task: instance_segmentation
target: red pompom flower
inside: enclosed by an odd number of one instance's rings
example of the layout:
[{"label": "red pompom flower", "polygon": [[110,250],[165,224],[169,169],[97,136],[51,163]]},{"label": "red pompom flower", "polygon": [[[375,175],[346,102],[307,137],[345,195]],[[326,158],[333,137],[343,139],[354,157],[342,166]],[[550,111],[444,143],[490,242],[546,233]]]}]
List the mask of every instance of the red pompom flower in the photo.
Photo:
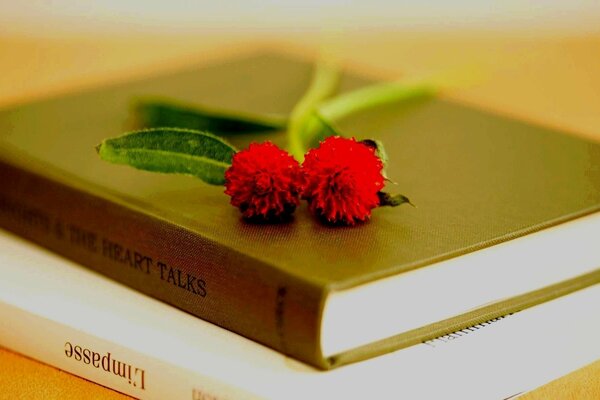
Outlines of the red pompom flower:
[{"label": "red pompom flower", "polygon": [[381,159],[376,155],[375,148],[355,140],[334,136],[324,140],[319,147],[308,152],[303,163],[303,170],[305,185],[303,190],[302,197],[308,200],[311,211],[329,223],[353,225],[357,222],[367,220],[370,216],[371,210],[379,205],[379,198],[378,194],[384,186],[383,165]]},{"label": "red pompom flower", "polygon": [[237,152],[233,157],[231,166],[225,173],[225,193],[231,196],[231,204],[239,208],[245,218],[261,220],[273,220],[282,219],[290,216],[298,205],[302,176],[298,162],[286,152],[270,142],[265,142],[260,144],[252,143],[247,149]]}]

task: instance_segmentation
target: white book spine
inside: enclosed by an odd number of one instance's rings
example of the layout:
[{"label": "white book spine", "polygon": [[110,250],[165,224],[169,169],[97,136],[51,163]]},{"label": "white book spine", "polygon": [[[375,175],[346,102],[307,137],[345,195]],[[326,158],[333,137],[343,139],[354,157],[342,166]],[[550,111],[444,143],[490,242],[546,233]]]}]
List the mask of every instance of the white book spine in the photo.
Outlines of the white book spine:
[{"label": "white book spine", "polygon": [[50,320],[5,303],[0,302],[0,345],[37,360],[117,391],[141,399],[181,399],[204,400],[253,399],[257,397],[234,387],[231,383],[225,384],[211,377],[202,375],[148,356],[137,351]]}]

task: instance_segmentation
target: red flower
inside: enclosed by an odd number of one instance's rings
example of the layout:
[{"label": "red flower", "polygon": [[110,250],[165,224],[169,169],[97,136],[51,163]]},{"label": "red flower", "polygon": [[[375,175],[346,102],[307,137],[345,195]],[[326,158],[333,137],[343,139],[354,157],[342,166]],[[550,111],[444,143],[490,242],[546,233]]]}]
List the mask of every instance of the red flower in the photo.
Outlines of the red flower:
[{"label": "red flower", "polygon": [[301,191],[301,173],[299,163],[287,153],[270,142],[265,142],[261,144],[252,143],[246,150],[238,151],[233,157],[231,166],[225,173],[225,193],[231,196],[231,204],[240,208],[243,216],[250,219],[269,220],[285,218],[291,215],[299,203],[299,195]]},{"label": "red flower", "polygon": [[311,211],[331,223],[339,223],[352,225],[359,221],[366,221],[370,216],[371,210],[379,205],[378,192],[384,187],[384,178],[382,174],[383,163],[375,153],[375,149],[365,144],[358,142],[353,138],[349,139],[335,136],[325,139],[318,148],[310,150],[306,155],[303,165],[305,184],[302,197],[308,200]]}]

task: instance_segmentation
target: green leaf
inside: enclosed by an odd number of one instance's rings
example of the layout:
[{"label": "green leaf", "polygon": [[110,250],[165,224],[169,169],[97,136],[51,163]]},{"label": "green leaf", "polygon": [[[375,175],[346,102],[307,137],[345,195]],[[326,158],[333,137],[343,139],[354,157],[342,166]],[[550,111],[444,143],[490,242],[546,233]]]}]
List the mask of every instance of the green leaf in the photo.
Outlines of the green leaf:
[{"label": "green leaf", "polygon": [[106,161],[119,164],[125,164],[140,169],[154,172],[184,174],[197,177],[210,184],[219,185],[224,184],[224,174],[237,150],[223,139],[208,133],[194,130],[175,128],[155,128],[128,133],[119,137],[104,140],[97,148],[100,157]]},{"label": "green leaf", "polygon": [[409,198],[403,195],[399,194],[392,194],[384,192],[378,192],[378,196],[380,201],[380,206],[388,206],[395,207],[405,203],[410,205],[416,207],[409,199]]},{"label": "green leaf", "polygon": [[383,144],[380,140],[370,139],[365,139],[360,142],[370,147],[375,149],[375,154],[381,161],[383,165],[382,175],[387,179],[386,167],[389,159],[386,151]]},{"label": "green leaf", "polygon": [[287,120],[283,118],[235,113],[228,113],[166,101],[148,99],[139,101],[135,106],[135,114],[141,125],[146,128],[163,127],[175,127],[192,129],[211,132],[219,135],[224,134],[238,134],[274,131],[281,131],[286,128]]}]

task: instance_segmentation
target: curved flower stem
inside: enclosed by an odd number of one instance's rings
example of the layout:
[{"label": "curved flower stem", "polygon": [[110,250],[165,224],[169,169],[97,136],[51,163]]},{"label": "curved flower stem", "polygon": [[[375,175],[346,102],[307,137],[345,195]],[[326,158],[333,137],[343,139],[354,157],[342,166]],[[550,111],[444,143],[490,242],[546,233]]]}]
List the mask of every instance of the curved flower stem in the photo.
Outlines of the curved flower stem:
[{"label": "curved flower stem", "polygon": [[321,104],[318,108],[318,111],[323,118],[331,122],[337,121],[346,117],[351,114],[383,105],[407,100],[417,98],[431,96],[437,92],[436,87],[429,82],[421,81],[415,82],[389,82],[371,85],[338,96]]},{"label": "curved flower stem", "polygon": [[306,123],[311,117],[317,106],[325,99],[333,95],[338,87],[340,76],[339,68],[331,62],[320,62],[315,68],[311,82],[306,92],[291,112],[288,128],[288,144],[290,153],[298,160],[302,161],[307,148],[303,133]]}]

